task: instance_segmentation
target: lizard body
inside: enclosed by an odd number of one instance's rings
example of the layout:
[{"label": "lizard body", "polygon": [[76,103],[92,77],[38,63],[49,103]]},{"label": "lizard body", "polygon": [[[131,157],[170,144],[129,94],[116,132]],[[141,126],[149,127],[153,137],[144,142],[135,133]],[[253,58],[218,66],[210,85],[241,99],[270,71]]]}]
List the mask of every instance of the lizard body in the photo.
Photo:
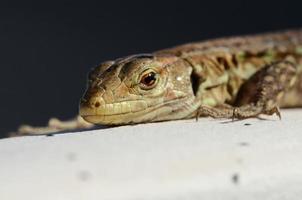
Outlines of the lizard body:
[{"label": "lizard body", "polygon": [[278,107],[295,107],[302,106],[302,30],[280,32],[249,36],[225,38],[187,44],[149,54],[136,55],[102,63],[90,72],[88,86],[80,104],[80,114],[86,121],[96,124],[116,125],[191,118],[202,115],[218,118],[242,118],[255,117],[261,114],[279,114]]},{"label": "lizard body", "polygon": [[184,119],[202,116],[208,116],[216,118],[233,118],[241,119],[258,116],[262,114],[271,115],[275,113],[280,116],[279,107],[302,107],[302,29],[289,31],[246,36],[223,38],[182,45],[148,54],[140,54],[105,62],[94,68],[89,74],[87,89],[80,102],[80,115],[74,120],[63,122],[55,118],[50,120],[47,127],[20,126],[18,132],[9,134],[12,136],[34,134],[42,134],[79,128],[91,128],[93,124],[116,125],[152,122],[170,120]]}]

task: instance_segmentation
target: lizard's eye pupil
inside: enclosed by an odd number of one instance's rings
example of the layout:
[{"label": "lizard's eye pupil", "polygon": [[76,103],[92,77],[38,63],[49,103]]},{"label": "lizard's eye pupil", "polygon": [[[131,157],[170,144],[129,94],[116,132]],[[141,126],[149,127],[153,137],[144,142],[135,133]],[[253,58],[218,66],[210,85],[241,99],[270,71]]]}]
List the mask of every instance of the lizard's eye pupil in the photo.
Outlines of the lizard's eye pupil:
[{"label": "lizard's eye pupil", "polygon": [[146,89],[150,89],[154,87],[157,80],[157,74],[154,72],[150,72],[145,74],[141,77],[140,82],[143,86]]}]

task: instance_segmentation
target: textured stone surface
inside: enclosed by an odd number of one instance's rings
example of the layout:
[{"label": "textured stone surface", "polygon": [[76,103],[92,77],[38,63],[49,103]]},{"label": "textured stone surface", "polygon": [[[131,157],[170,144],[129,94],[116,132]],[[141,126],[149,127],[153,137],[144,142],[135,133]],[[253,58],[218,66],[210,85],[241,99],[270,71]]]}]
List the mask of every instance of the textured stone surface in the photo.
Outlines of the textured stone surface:
[{"label": "textured stone surface", "polygon": [[21,199],[42,200],[71,199],[75,200],[124,199],[218,199],[301,199],[302,193],[302,110],[282,110],[283,118],[280,122],[276,116],[263,120],[252,119],[234,122],[226,120],[200,119],[197,123],[193,120],[127,126],[75,133],[58,134],[53,136],[34,136],[6,139],[0,140],[0,199],[10,200]]}]

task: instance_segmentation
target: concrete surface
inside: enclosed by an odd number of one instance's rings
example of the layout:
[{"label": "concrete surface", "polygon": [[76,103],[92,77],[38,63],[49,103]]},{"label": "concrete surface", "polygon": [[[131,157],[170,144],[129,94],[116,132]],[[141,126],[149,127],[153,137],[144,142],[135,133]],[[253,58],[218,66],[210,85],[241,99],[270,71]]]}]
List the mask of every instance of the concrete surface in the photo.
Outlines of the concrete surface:
[{"label": "concrete surface", "polygon": [[169,200],[186,199],[190,200],[199,199],[223,200],[234,199],[302,199],[302,109],[282,111],[283,118],[280,122],[275,116],[265,120],[252,119],[234,122],[227,120],[200,119],[197,123],[193,120],[127,126],[76,133],[57,134],[51,137],[43,136],[33,136],[5,139],[0,140],[0,200],[18,200],[22,199],[39,200],[64,200],[143,199],[162,199]]}]

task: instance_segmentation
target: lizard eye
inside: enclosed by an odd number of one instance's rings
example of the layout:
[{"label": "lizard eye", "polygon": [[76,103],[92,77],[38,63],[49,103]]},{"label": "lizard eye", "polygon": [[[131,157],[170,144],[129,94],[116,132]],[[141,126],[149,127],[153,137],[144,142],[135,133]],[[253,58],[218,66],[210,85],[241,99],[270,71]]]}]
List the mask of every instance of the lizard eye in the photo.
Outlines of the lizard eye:
[{"label": "lizard eye", "polygon": [[139,84],[140,82],[140,87],[145,90],[147,90],[151,89],[155,87],[158,81],[158,74],[152,70],[147,70],[143,72],[140,78]]}]

